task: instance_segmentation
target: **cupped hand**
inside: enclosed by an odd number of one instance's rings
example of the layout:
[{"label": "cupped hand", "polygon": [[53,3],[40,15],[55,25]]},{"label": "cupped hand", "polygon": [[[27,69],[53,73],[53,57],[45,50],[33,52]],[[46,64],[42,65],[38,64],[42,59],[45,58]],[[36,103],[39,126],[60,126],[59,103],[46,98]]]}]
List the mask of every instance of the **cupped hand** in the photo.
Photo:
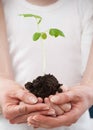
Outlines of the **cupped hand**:
[{"label": "cupped hand", "polygon": [[49,128],[53,128],[63,126],[68,126],[72,125],[72,124],[77,122],[77,121],[81,116],[93,103],[93,87],[87,86],[80,85],[73,87],[69,89],[70,90],[63,93],[61,93],[51,97],[50,100],[53,103],[57,105],[61,105],[66,103],[71,102],[72,106],[72,109],[68,112],[67,112],[62,115],[55,117],[46,116],[42,115],[37,115],[29,117],[28,120],[29,123],[33,124],[34,128],[35,126],[38,127]]},{"label": "cupped hand", "polygon": [[[30,93],[18,84],[11,80],[2,78],[0,80],[0,104],[2,109],[2,113],[6,119],[8,119],[11,123],[11,120],[15,119],[15,117],[17,121],[17,117],[22,116],[22,118],[18,119],[17,123],[23,122],[23,118],[28,114],[37,111],[35,112],[42,110],[42,111],[47,110],[49,109],[48,105],[41,103],[37,103],[40,102],[38,98],[37,98],[32,94]],[[35,107],[34,105],[35,103]],[[21,103],[22,102],[24,103]]]},{"label": "cupped hand", "polygon": [[[61,105],[55,104],[49,100],[51,99],[53,95],[50,95],[49,98],[45,98],[44,102],[50,106],[50,108],[54,109],[55,111],[56,116],[63,115],[65,111],[66,112],[67,112],[71,110],[71,103],[59,104]],[[63,93],[69,90],[67,86],[61,86],[61,87],[63,91]],[[56,93],[57,96],[59,93]]]},{"label": "cupped hand", "polygon": [[14,124],[27,123],[27,119],[28,117],[41,114],[42,115],[52,116],[55,115],[55,111],[49,107],[41,103],[37,103],[33,105],[28,105],[30,104],[25,105],[25,103],[21,102],[20,105],[24,107],[26,106],[26,107],[30,109],[30,112],[28,113],[27,109],[25,109],[25,113],[27,110],[27,115],[26,112],[24,115],[20,115],[12,119],[10,119],[10,123]]},{"label": "cupped hand", "polygon": [[70,111],[71,109],[71,103],[60,104],[60,105],[54,103],[49,100],[53,97],[51,95],[49,98],[45,98],[45,102],[52,110],[53,108],[55,112],[55,116],[63,115],[64,113]]}]

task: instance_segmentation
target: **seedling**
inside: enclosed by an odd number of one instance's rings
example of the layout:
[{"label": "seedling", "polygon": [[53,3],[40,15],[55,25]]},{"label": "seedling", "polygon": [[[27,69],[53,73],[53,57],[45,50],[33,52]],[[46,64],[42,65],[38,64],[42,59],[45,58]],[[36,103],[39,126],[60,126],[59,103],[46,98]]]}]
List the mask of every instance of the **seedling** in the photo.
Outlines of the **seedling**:
[{"label": "seedling", "polygon": [[37,27],[37,32],[34,33],[32,37],[33,41],[37,41],[37,40],[41,39],[42,48],[43,54],[43,74],[45,74],[46,62],[45,51],[43,43],[44,45],[44,42],[43,41],[47,39],[49,35],[56,38],[60,36],[63,37],[65,37],[64,33],[59,29],[57,28],[51,28],[47,30],[49,31],[44,31],[43,33],[40,29],[40,26],[39,26],[42,21],[42,17],[37,15],[31,14],[20,14],[20,16],[22,16],[26,18],[29,17],[35,18]]},{"label": "seedling", "polygon": [[35,18],[37,27],[37,32],[34,33],[32,37],[33,41],[35,41],[36,43],[36,41],[41,39],[43,55],[43,76],[38,76],[35,80],[34,79],[32,83],[30,82],[26,83],[25,86],[29,91],[33,93],[38,97],[42,97],[44,99],[46,97],[47,97],[52,94],[52,95],[56,93],[57,92],[62,92],[62,89],[59,87],[63,84],[59,84],[57,80],[54,76],[50,74],[46,74],[45,72],[46,64],[46,58],[45,54],[44,41],[45,40],[47,39],[49,35],[55,38],[60,37],[58,36],[65,37],[64,33],[59,29],[57,28],[49,28],[48,31],[46,31],[42,32],[40,29],[40,24],[42,21],[42,17],[37,15],[31,14],[20,14],[20,16],[22,16],[26,18],[29,17]]}]

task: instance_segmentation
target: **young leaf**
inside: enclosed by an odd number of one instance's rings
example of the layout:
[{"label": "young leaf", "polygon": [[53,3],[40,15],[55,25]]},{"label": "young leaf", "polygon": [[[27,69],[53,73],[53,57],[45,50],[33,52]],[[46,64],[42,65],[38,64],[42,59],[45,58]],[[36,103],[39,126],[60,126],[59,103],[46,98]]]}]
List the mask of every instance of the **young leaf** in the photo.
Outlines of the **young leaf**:
[{"label": "young leaf", "polygon": [[45,40],[46,38],[47,40],[47,34],[44,32],[41,33],[41,38]]},{"label": "young leaf", "polygon": [[33,35],[33,41],[36,41],[40,38],[41,34],[40,32],[35,32]]},{"label": "young leaf", "polygon": [[60,30],[55,28],[51,28],[49,31],[49,34],[52,36],[56,37],[60,36],[65,37],[64,33]]},{"label": "young leaf", "polygon": [[35,19],[39,19],[38,20],[37,24],[40,24],[42,20],[42,17],[37,15],[31,14],[21,14],[18,16],[29,17],[34,17]]}]

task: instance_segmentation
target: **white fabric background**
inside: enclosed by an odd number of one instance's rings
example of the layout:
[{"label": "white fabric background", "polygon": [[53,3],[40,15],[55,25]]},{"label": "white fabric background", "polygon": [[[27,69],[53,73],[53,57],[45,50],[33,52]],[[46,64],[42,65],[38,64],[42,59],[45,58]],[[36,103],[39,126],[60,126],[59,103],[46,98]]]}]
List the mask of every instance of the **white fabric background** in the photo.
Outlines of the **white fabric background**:
[{"label": "white fabric background", "polygon": [[[32,35],[34,31],[36,31],[35,21],[31,19],[25,19],[19,16],[20,13],[32,13],[40,15],[43,17],[43,21],[40,28],[42,31],[47,29],[51,27],[56,27],[62,29],[66,36],[67,37],[63,38],[54,39],[50,37],[45,41],[45,45],[47,64],[46,73],[52,73],[58,78],[59,82],[61,82],[66,85],[71,86],[76,84],[80,81],[85,68],[89,51],[91,43],[91,37],[93,33],[93,19],[92,0],[60,0],[56,3],[47,7],[40,7],[32,5],[23,0],[15,1],[17,0],[4,0],[4,7],[6,16],[8,35],[9,44],[10,48],[10,52],[12,60],[12,63],[15,75],[15,80],[22,85],[27,81],[34,79],[37,75],[42,75],[42,59],[41,42],[35,43],[32,40]],[[77,123],[68,128],[64,127],[55,129],[56,130],[91,130],[89,118],[87,111],[80,119]],[[0,129],[5,130],[9,129],[10,130],[32,130],[31,128],[26,126],[27,125],[14,125],[16,126],[9,124],[1,115],[0,118]]]}]

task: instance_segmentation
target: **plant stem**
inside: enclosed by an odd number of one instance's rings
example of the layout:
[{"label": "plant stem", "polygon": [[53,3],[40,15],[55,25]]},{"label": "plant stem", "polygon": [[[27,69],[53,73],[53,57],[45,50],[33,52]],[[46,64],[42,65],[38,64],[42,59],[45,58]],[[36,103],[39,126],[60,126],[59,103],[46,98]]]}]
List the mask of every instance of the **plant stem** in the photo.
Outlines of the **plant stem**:
[{"label": "plant stem", "polygon": [[[41,41],[42,53],[42,61],[43,59],[42,71],[43,75],[45,75],[46,69],[46,57],[45,50],[44,41],[41,37]],[[39,33],[40,31],[39,24],[37,23],[37,29]],[[37,19],[35,20],[37,21]]]},{"label": "plant stem", "polygon": [[46,71],[46,59],[45,48],[44,44],[43,39],[41,39],[42,45],[42,52],[43,64],[42,70],[43,74],[44,75]]}]

